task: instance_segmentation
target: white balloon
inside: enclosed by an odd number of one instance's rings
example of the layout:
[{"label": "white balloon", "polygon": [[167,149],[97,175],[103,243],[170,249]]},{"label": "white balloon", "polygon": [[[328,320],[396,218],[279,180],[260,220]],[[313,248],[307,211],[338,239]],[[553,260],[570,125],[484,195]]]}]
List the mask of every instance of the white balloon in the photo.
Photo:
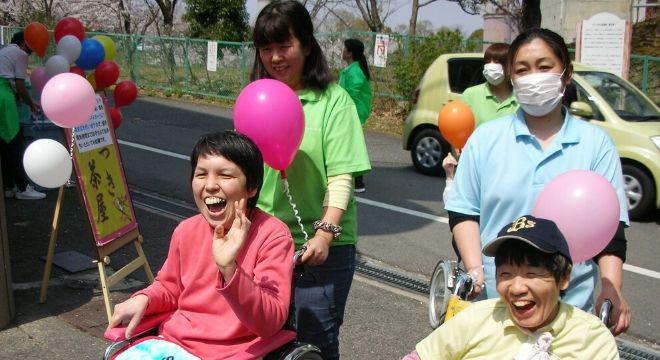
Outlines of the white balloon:
[{"label": "white balloon", "polygon": [[76,36],[72,35],[66,35],[60,39],[57,45],[57,55],[63,56],[68,60],[69,64],[73,63],[77,60],[80,55],[81,51],[81,42]]},{"label": "white balloon", "polygon": [[23,163],[25,171],[31,180],[35,183],[46,188],[57,188],[65,184],[72,172],[72,163],[68,151],[63,145],[56,141],[51,139],[40,139],[31,143],[26,150],[23,157]]},{"label": "white balloon", "polygon": [[67,59],[63,56],[59,55],[53,55],[46,61],[45,68],[46,74],[50,79],[56,75],[63,73],[69,72],[69,63]]}]

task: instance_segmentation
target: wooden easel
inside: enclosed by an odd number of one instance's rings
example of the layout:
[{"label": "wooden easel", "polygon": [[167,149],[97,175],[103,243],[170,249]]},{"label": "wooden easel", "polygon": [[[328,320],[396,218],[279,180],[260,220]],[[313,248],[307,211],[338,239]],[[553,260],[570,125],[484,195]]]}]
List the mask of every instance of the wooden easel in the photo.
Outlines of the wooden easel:
[{"label": "wooden easel", "polygon": [[[108,320],[112,317],[112,306],[109,295],[109,289],[116,284],[138,269],[143,268],[149,281],[153,282],[154,278],[141,245],[143,238],[139,231],[126,182],[118,146],[114,130],[108,123],[107,105],[102,97],[97,96],[97,106],[88,123],[94,125],[96,129],[107,129],[106,133],[100,132],[102,136],[108,136],[99,140],[107,140],[107,145],[103,145],[99,154],[105,154],[106,162],[106,173],[112,188],[121,192],[115,200],[122,199],[126,201],[126,205],[115,205],[124,216],[128,216],[128,222],[119,222],[100,231],[90,206],[90,194],[85,172],[90,170],[81,164],[81,156],[80,147],[90,146],[88,142],[78,143],[74,146],[73,130],[65,130],[65,139],[70,140],[69,144],[75,169],[77,174],[79,194],[88,216],[88,223],[94,238],[93,245],[96,249],[97,255],[95,262],[98,267],[100,281]],[[61,210],[65,188],[61,186],[59,191],[52,223],[50,239],[40,294],[40,302],[44,303],[46,299],[48,286],[56,244]],[[133,244],[138,256],[109,277],[105,267],[110,264],[110,255],[129,244]],[[93,188],[98,191],[102,186],[97,178],[95,183],[91,182]],[[93,154],[96,148],[87,148],[85,155]],[[103,221],[109,219],[105,214],[105,205],[103,205]],[[130,215],[124,212],[124,206],[128,207]],[[93,159],[89,164],[96,164]],[[103,195],[98,193],[102,200]],[[116,193],[110,193],[114,197]],[[94,174],[100,178],[99,174]]]},{"label": "wooden easel", "polygon": [[[155,280],[142,247],[143,238],[137,228],[103,246],[96,248],[97,252],[97,259],[93,261],[98,265],[99,276],[107,315],[109,321],[112,315],[112,305],[109,295],[109,289],[138,269],[143,268],[150,283]],[[40,292],[40,303],[44,303],[47,297],[48,285],[50,278],[57,239],[61,210],[65,188],[63,185],[59,190],[52,223],[50,239],[46,259]],[[106,268],[110,263],[110,255],[131,242],[134,246],[138,256],[113,274],[108,277]]]}]

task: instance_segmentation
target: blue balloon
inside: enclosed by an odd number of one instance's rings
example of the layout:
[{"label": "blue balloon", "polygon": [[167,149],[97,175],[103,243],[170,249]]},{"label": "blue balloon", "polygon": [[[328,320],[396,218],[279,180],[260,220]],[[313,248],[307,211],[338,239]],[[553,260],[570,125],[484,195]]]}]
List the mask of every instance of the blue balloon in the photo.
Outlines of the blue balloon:
[{"label": "blue balloon", "polygon": [[105,54],[104,48],[100,42],[94,39],[84,39],[81,44],[81,52],[79,57],[75,62],[77,66],[82,68],[85,70],[91,70],[95,69],[100,62],[104,60]]}]

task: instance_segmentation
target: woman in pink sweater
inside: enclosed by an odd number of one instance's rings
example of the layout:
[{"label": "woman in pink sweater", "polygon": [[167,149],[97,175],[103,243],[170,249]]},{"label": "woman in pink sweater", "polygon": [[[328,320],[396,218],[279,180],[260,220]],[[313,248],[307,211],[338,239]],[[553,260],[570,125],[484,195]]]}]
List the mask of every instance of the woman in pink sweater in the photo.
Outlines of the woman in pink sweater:
[{"label": "woman in pink sweater", "polygon": [[158,356],[184,352],[184,358],[222,359],[244,350],[260,339],[271,336],[281,329],[287,319],[291,293],[294,245],[288,228],[280,221],[255,207],[263,177],[263,163],[261,154],[253,142],[246,137],[233,131],[203,135],[195,146],[191,158],[193,195],[200,213],[180,223],[173,233],[168,255],[154,283],[133,295],[130,299],[116,306],[108,328],[127,323],[126,336],[130,336],[143,316],[167,312],[173,314],[160,325],[158,337],[140,343],[118,356],[129,358],[143,357],[147,353]]}]

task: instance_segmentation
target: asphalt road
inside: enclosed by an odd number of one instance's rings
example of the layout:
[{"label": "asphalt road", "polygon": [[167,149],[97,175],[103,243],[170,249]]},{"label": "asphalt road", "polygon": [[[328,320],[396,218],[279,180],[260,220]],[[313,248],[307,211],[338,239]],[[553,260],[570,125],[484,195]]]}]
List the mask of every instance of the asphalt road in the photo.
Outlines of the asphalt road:
[{"label": "asphalt road", "polygon": [[[393,268],[408,272],[415,276],[428,277],[439,258],[454,258],[441,197],[445,179],[420,175],[413,170],[409,155],[401,149],[400,138],[367,132],[366,137],[373,170],[365,178],[367,192],[358,196],[359,231],[360,237],[358,249],[362,254],[382,262]],[[186,160],[197,138],[204,133],[232,128],[231,111],[223,108],[162,99],[142,98],[132,105],[123,109],[124,122],[118,132],[127,180],[132,188],[141,189],[170,198],[192,203],[189,178],[190,166]],[[426,305],[414,296],[369,282],[358,280],[354,284],[349,300],[346,321],[342,331],[342,353],[348,358],[395,358],[402,355],[429,332],[426,320]],[[660,292],[660,211],[644,222],[634,222],[628,232],[628,268],[624,273],[624,293],[633,311],[633,323],[625,338],[660,349],[660,316],[657,297]],[[162,260],[151,265],[157,270]]]}]

